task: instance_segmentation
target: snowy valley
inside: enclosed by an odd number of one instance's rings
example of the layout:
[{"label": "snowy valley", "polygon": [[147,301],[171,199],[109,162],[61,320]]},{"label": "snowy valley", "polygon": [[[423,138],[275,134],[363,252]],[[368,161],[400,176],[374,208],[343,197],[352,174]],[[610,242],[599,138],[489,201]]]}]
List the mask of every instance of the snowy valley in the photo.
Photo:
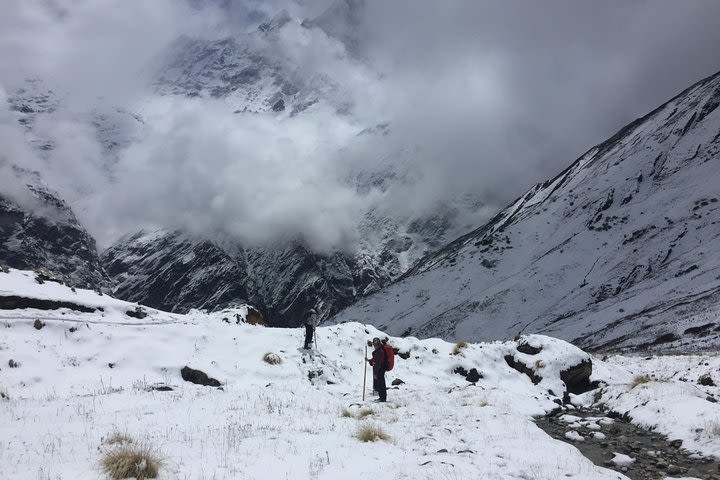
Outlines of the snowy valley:
[{"label": "snowy valley", "polygon": [[[121,448],[147,448],[147,458],[162,460],[157,479],[328,478],[366,478],[380,471],[389,478],[584,479],[624,479],[623,469],[644,455],[654,461],[641,467],[650,476],[629,478],[718,478],[720,412],[717,407],[718,387],[698,384],[700,376],[717,380],[720,359],[717,355],[674,357],[591,356],[565,342],[532,334],[515,341],[454,345],[438,339],[390,338],[399,355],[387,381],[403,380],[389,390],[387,404],[372,403],[370,384],[362,401],[363,359],[367,340],[384,334],[373,327],[357,323],[319,328],[316,350],[301,350],[301,329],[264,328],[237,321],[247,310],[179,315],[143,308],[92,291],[70,288],[51,281],[37,282],[33,272],[11,270],[0,274],[0,361],[0,458],[4,479],[103,479],[102,458]],[[620,451],[601,431],[625,422],[652,429],[675,443],[695,463],[692,470],[648,456],[647,451]],[[551,438],[535,425],[533,418],[547,416],[561,424],[569,442],[600,442],[607,465],[596,466],[570,444]],[[567,371],[592,362],[589,391],[583,394],[566,393]],[[183,367],[201,370],[218,382],[209,387],[183,381]],[[593,404],[605,414],[582,421],[573,413]],[[25,297],[27,309],[12,309],[8,297]],[[511,367],[507,357],[528,367],[530,373],[522,373]],[[382,437],[367,441],[368,426]],[[475,378],[457,374],[474,370]]]}]

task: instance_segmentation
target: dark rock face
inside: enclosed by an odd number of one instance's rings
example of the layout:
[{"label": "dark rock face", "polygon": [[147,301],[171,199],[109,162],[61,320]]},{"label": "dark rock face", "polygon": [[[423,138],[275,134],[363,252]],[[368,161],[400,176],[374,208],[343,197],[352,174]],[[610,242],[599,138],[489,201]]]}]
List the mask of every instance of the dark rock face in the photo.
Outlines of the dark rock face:
[{"label": "dark rock face", "polygon": [[534,384],[538,384],[543,378],[539,376],[531,369],[522,362],[516,359],[511,355],[507,355],[503,358],[509,366],[514,369],[521,373],[526,374],[531,380]]},{"label": "dark rock face", "polygon": [[215,379],[210,377],[205,373],[199,370],[193,369],[187,366],[186,366],[181,369],[181,375],[183,380],[193,383],[206,386],[219,387],[222,385],[219,381]]},{"label": "dark rock face", "polygon": [[588,358],[577,365],[560,372],[560,378],[565,384],[569,393],[580,394],[591,390],[597,387],[597,385],[592,383],[589,379],[592,373],[592,361]]},{"label": "dark rock face", "polygon": [[95,289],[109,286],[109,280],[102,267],[96,248],[95,241],[79,223],[69,206],[53,192],[43,186],[37,173],[17,168],[12,170],[18,178],[18,185],[27,185],[27,193],[24,204],[28,206],[23,206],[0,191],[0,257],[9,267],[26,270],[43,268],[63,277],[68,284],[78,287]]}]

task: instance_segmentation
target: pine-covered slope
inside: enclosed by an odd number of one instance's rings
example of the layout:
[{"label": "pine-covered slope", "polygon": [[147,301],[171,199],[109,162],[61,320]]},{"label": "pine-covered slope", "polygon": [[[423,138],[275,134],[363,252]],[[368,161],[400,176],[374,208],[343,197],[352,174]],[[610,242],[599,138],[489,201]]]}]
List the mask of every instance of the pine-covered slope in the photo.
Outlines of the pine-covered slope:
[{"label": "pine-covered slope", "polygon": [[22,196],[22,202],[18,201],[15,196],[0,191],[0,261],[10,267],[20,269],[46,269],[57,275],[62,276],[70,285],[87,288],[102,288],[108,286],[109,280],[101,265],[94,240],[78,221],[70,207],[41,181],[39,174],[17,167],[2,169],[7,174],[15,176],[18,184],[15,194]]},{"label": "pine-covered slope", "polygon": [[416,264],[401,280],[340,313],[334,320],[338,322],[357,320],[381,326],[393,333],[471,340],[509,338],[520,332],[551,334],[586,347],[613,348],[636,346],[720,346],[720,227],[720,73],[702,81],[592,149],[555,178],[534,187],[488,223]]}]

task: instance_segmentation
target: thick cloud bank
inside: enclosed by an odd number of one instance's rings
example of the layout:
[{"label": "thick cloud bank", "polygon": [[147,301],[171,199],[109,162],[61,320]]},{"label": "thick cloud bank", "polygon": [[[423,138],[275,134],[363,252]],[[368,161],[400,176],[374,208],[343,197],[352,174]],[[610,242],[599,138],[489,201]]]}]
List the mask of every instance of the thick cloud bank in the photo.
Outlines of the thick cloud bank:
[{"label": "thick cloud bank", "polygon": [[[362,213],[373,207],[397,216],[423,213],[468,194],[485,202],[485,215],[501,207],[533,184],[555,174],[581,153],[695,81],[719,69],[714,50],[720,39],[714,20],[720,17],[720,4],[714,1],[679,2],[455,2],[448,4],[426,0],[383,2],[344,0],[337,2],[194,0],[190,1],[32,0],[5,4],[0,21],[0,157],[0,169],[12,163],[41,171],[47,183],[61,192],[103,246],[126,232],[156,225],[233,237],[253,245],[302,236],[319,249],[352,247]],[[291,18],[272,37],[252,46],[276,63],[284,76],[302,85],[324,77],[331,80],[324,99],[299,114],[235,112],[222,98],[159,95],[152,82],[172,43],[181,37],[215,40],[231,36],[242,43],[283,8]],[[4,100],[27,86],[27,79],[38,79],[39,89],[51,89],[56,106],[33,115],[31,128],[17,125],[20,113]],[[358,186],[363,173],[393,179]],[[0,188],[20,196],[9,176],[1,175]],[[318,18],[312,29],[299,26],[302,18]],[[53,149],[37,149],[38,144],[51,144]]]}]

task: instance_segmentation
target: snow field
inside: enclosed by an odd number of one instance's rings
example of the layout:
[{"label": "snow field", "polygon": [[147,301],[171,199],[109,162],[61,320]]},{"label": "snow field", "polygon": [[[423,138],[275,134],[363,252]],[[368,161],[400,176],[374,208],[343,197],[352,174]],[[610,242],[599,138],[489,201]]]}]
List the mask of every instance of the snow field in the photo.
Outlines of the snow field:
[{"label": "snow field", "polygon": [[[8,398],[0,399],[0,462],[4,479],[104,479],[99,470],[105,439],[117,431],[151,447],[166,461],[159,479],[368,478],[378,474],[395,479],[618,479],[623,475],[592,464],[573,446],[550,438],[531,421],[558,406],[547,390],[560,394],[564,389],[558,372],[591,356],[562,341],[542,336],[526,336],[524,341],[543,350],[535,356],[518,353],[516,342],[472,343],[453,356],[453,344],[437,339],[390,338],[392,345],[411,355],[407,360],[398,357],[386,380],[401,379],[406,383],[388,392],[388,404],[372,404],[370,367],[368,371],[366,402],[361,401],[366,341],[383,333],[371,327],[356,322],[318,329],[318,353],[302,351],[303,329],[273,329],[221,321],[227,313],[174,315],[148,309],[148,317],[139,320],[123,314],[137,306],[102,296],[107,303],[103,311],[85,314],[64,310],[0,310],[0,389]],[[633,376],[666,366],[631,357],[610,357],[606,363],[594,358],[594,379],[605,381],[602,400],[617,410],[648,401],[632,411],[632,416],[659,407],[675,412],[675,394],[699,399],[701,391],[672,379],[659,385],[670,390],[651,396],[655,381],[629,389]],[[706,401],[708,407],[698,402],[686,416],[656,415],[654,426],[690,443],[696,434],[694,428],[699,417],[711,421],[717,405]],[[37,298],[51,286],[11,281],[27,272],[0,273],[0,295],[14,294]],[[223,383],[222,390],[183,382],[179,371],[185,365],[201,370]],[[508,366],[502,357],[511,353],[545,378],[537,385]],[[389,436],[388,441],[362,442],[356,437],[359,427],[376,426]],[[691,444],[701,452],[720,452],[720,434]],[[453,370],[477,368],[484,377],[472,385]],[[91,293],[59,288],[51,296],[62,300]],[[271,366],[262,359],[269,351],[278,355],[283,363]],[[360,419],[341,415],[344,409],[353,415],[367,407],[373,412]],[[717,357],[703,356],[702,368],[717,368]],[[576,404],[592,401],[593,392],[572,398]],[[41,318],[45,325],[40,331],[33,328],[34,318]],[[171,386],[172,391],[152,390],[158,386]],[[10,358],[20,366],[9,368]]]}]

